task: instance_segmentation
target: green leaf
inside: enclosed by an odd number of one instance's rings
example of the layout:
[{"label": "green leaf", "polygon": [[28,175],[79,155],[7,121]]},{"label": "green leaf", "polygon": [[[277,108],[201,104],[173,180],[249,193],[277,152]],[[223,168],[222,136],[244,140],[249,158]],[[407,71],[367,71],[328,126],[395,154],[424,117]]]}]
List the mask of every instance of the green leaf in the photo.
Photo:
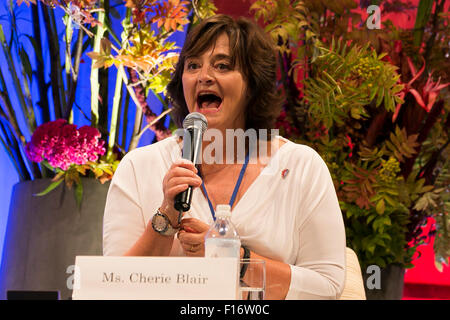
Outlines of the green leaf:
[{"label": "green leaf", "polygon": [[30,61],[28,55],[22,46],[19,50],[19,55],[21,59],[22,65],[26,75],[27,76],[29,81],[31,82],[32,78],[32,69]]},{"label": "green leaf", "polygon": [[47,194],[51,191],[53,190],[58,186],[65,180],[63,178],[52,183],[43,191],[37,194],[34,194],[34,196],[42,196]]},{"label": "green leaf", "polygon": [[345,214],[347,218],[351,218],[351,217],[353,214],[354,213],[350,210],[347,210],[346,209]]},{"label": "green leaf", "polygon": [[376,245],[375,243],[369,243],[367,247],[366,246],[367,251],[368,251],[372,254],[374,253]]},{"label": "green leaf", "polygon": [[378,193],[376,194],[372,197],[370,199],[371,202],[377,202],[384,197],[380,194]]},{"label": "green leaf", "polygon": [[360,109],[357,107],[353,107],[350,112],[352,117],[352,118],[357,119],[361,119]]},{"label": "green leaf", "polygon": [[377,107],[380,106],[383,100],[384,96],[384,87],[380,87],[378,91],[377,96],[376,105]]},{"label": "green leaf", "polygon": [[377,213],[382,214],[384,213],[385,209],[385,202],[383,198],[382,200],[381,200],[377,203],[376,208]]},{"label": "green leaf", "polygon": [[49,164],[46,160],[44,160],[41,162],[40,163],[50,170],[53,171],[55,170],[55,168]]},{"label": "green leaf", "polygon": [[378,216],[374,214],[373,214],[371,215],[367,218],[367,224],[368,224],[374,219]]},{"label": "green leaf", "polygon": [[389,188],[386,188],[382,189],[382,191],[389,194],[394,196],[398,196],[399,194],[398,190],[396,189]]},{"label": "green leaf", "polygon": [[422,193],[424,193],[432,191],[434,188],[434,186],[432,185],[426,185],[422,187],[420,191]]},{"label": "green leaf", "polygon": [[43,62],[42,53],[38,50],[39,48],[39,47],[37,43],[35,38],[34,38],[30,35],[24,34],[25,37],[27,37],[33,47],[34,51],[34,55],[35,53],[36,57],[40,63],[45,63]]},{"label": "green leaf", "polygon": [[422,42],[423,35],[424,33],[424,29],[430,18],[431,13],[434,1],[432,0],[421,0],[418,6],[414,28],[413,39],[413,43],[415,47],[419,47]]},{"label": "green leaf", "polygon": [[390,197],[386,195],[383,196],[383,197],[390,206],[394,207],[394,208],[398,206],[398,204],[395,200]]}]

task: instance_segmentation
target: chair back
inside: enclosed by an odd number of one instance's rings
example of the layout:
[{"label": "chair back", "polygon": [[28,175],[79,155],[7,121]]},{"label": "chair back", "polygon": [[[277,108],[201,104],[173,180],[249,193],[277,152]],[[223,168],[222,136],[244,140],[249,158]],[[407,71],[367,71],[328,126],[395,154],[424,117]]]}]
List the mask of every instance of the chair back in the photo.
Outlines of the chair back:
[{"label": "chair back", "polygon": [[344,289],[339,299],[340,300],[366,300],[366,298],[363,279],[359,262],[355,252],[350,248],[346,247],[346,271]]}]

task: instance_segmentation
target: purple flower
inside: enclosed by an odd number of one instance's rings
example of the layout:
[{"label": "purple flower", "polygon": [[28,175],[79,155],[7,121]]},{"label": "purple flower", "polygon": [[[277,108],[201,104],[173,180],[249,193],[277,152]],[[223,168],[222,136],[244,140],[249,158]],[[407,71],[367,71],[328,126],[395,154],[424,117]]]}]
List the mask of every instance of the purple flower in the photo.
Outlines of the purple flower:
[{"label": "purple flower", "polygon": [[46,159],[51,166],[65,170],[67,170],[72,164],[79,165],[85,164],[89,161],[96,162],[99,156],[104,154],[106,151],[104,147],[104,141],[100,139],[101,135],[97,129],[89,126],[84,126],[78,129],[76,125],[68,124],[66,120],[62,119],[57,120],[45,123],[38,127],[33,134],[30,142],[28,142],[25,148],[26,153],[29,159],[34,162],[40,162]]}]

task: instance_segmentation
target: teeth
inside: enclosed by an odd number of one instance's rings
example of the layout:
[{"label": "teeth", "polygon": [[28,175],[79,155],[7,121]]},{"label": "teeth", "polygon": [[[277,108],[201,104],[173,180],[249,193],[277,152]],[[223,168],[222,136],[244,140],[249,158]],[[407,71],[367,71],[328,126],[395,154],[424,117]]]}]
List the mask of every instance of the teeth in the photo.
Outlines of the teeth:
[{"label": "teeth", "polygon": [[207,92],[205,93],[201,93],[197,96],[213,95],[218,96],[216,97],[220,97],[216,94],[211,92]]}]

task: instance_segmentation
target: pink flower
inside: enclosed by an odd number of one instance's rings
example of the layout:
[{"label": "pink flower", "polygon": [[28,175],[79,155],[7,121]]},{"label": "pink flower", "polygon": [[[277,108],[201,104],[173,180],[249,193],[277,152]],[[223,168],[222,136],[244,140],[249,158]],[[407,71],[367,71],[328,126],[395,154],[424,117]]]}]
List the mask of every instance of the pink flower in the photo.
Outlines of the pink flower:
[{"label": "pink flower", "polygon": [[97,161],[99,156],[105,154],[104,141],[100,139],[101,135],[97,129],[88,126],[84,126],[78,129],[76,125],[69,124],[63,118],[40,125],[35,131],[32,136],[31,141],[27,143],[25,150],[27,155],[31,161],[38,162],[45,160],[52,166],[66,171],[72,164],[79,165],[85,164],[89,161]]},{"label": "pink flower", "polygon": [[[411,72],[413,77],[405,86],[403,90],[397,95],[402,99],[405,97],[406,93],[410,92],[414,97],[416,101],[422,108],[428,112],[430,112],[441,90],[449,85],[450,83],[440,84],[440,77],[436,83],[432,78],[432,71],[429,75],[426,84],[422,87],[421,94],[411,86],[413,82],[417,80],[424,71],[425,69],[425,61],[422,57],[423,62],[424,62],[422,67],[418,72],[408,56],[407,61]],[[394,123],[398,115],[403,104],[399,103],[396,107],[392,120]]]}]

